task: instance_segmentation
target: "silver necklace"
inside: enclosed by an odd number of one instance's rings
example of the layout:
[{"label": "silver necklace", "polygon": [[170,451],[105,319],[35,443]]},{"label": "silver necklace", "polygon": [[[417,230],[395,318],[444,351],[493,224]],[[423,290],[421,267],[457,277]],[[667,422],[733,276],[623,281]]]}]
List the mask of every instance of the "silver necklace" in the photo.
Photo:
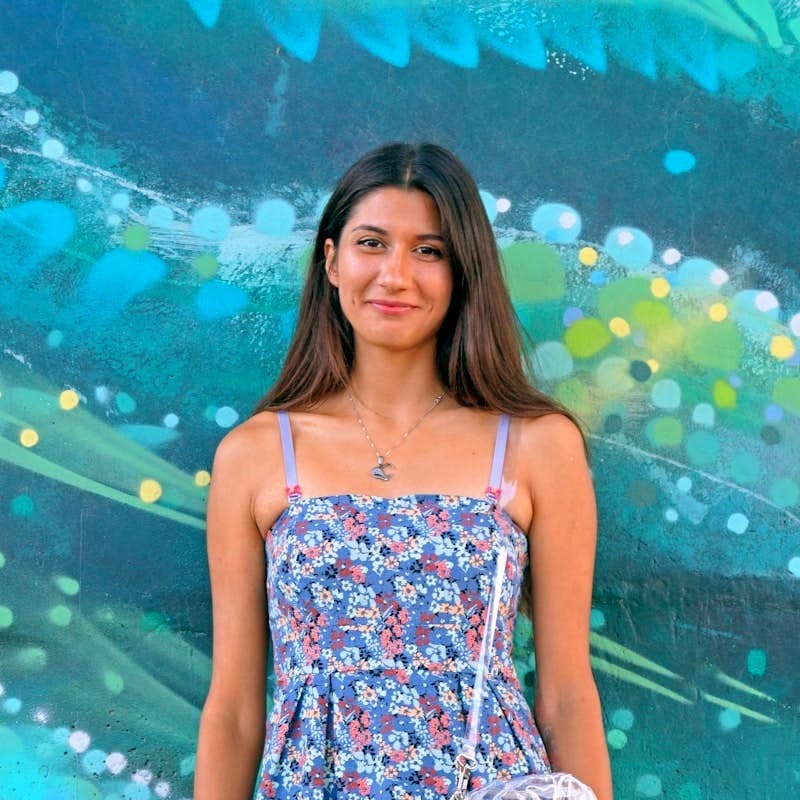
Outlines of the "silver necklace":
[{"label": "silver necklace", "polygon": [[359,424],[377,457],[377,464],[370,470],[370,475],[377,480],[387,481],[393,476],[386,472],[386,468],[394,468],[394,465],[386,461],[386,457],[410,435],[422,421],[439,403],[445,395],[446,389],[435,398],[432,404],[396,442],[382,454],[379,451],[370,435],[357,407],[355,400],[348,390],[347,395],[354,409]]}]

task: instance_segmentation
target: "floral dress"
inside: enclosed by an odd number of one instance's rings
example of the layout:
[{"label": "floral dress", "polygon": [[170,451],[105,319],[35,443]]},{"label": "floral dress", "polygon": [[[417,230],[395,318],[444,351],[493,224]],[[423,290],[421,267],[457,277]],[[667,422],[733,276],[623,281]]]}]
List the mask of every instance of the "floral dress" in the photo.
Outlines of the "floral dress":
[{"label": "floral dress", "polygon": [[256,797],[299,800],[415,800],[448,797],[454,789],[455,761],[463,740],[498,548],[505,544],[509,552],[492,657],[482,709],[477,760],[469,788],[476,789],[495,779],[551,771],[547,753],[520,687],[511,656],[513,628],[527,554],[527,537],[497,503],[509,417],[501,415],[487,497],[437,494],[413,494],[390,498],[351,494],[303,498],[297,484],[291,435],[287,412],[279,412],[290,503],[266,535],[268,605],[276,682]]}]

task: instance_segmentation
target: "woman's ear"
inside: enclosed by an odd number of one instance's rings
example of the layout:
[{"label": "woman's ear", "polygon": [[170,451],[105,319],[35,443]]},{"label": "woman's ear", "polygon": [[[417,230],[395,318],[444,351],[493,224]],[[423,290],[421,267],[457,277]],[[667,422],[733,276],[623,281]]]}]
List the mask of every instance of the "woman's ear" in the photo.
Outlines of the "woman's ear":
[{"label": "woman's ear", "polygon": [[336,266],[335,254],[336,250],[333,240],[329,238],[324,242],[325,267],[326,273],[331,284],[338,287],[338,273]]}]

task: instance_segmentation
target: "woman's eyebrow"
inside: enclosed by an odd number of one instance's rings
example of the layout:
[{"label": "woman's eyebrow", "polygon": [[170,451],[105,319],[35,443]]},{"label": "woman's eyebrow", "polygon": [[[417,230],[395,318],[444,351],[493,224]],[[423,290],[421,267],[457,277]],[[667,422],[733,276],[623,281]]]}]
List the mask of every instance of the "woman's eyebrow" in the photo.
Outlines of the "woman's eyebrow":
[{"label": "woman's eyebrow", "polygon": [[[384,236],[388,235],[388,231],[378,226],[367,224],[362,224],[353,228],[353,232],[361,230],[377,233]],[[430,233],[426,233],[424,234],[420,234],[415,238],[422,240],[434,240],[444,242],[444,237],[438,234]]]}]

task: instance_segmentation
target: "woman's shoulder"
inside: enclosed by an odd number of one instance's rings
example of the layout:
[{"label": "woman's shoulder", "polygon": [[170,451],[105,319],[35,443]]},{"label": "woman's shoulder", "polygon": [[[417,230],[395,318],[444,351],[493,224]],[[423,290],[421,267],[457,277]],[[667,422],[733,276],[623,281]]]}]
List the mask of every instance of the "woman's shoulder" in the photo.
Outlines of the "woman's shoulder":
[{"label": "woman's shoulder", "polygon": [[227,432],[217,444],[214,459],[215,463],[230,467],[253,464],[257,456],[257,464],[269,460],[272,452],[277,460],[280,445],[278,415],[274,410],[263,410],[248,418]]}]

